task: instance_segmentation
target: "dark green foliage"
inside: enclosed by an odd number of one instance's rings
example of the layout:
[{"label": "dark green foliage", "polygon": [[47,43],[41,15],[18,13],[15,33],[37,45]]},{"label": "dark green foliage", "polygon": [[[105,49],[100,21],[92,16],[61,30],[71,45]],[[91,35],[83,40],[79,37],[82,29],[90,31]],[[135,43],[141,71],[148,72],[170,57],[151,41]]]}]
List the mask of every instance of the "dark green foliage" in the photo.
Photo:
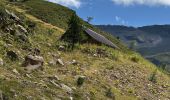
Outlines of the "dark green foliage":
[{"label": "dark green foliage", "polygon": [[83,77],[79,77],[77,80],[77,84],[78,86],[82,86],[85,80],[85,78]]},{"label": "dark green foliage", "polygon": [[157,70],[156,70],[150,75],[149,80],[150,81],[154,83],[158,82],[157,81],[157,76],[156,78]]},{"label": "dark green foliage", "polygon": [[15,61],[19,59],[17,54],[13,51],[7,51],[7,56],[10,60]]},{"label": "dark green foliage", "polygon": [[9,24],[8,20],[7,20],[9,16],[6,14],[5,9],[0,7],[0,28],[4,30],[5,27]]},{"label": "dark green foliage", "polygon": [[63,40],[69,43],[70,43],[72,49],[73,49],[76,43],[80,43],[86,40],[87,40],[87,38],[86,34],[83,33],[83,29],[81,21],[77,15],[75,14],[74,13],[70,20],[68,24],[69,26],[68,30],[67,30],[63,36],[60,38]]},{"label": "dark green foliage", "polygon": [[132,61],[137,63],[138,61],[139,63],[139,58],[135,57],[132,57],[131,59]]},{"label": "dark green foliage", "polygon": [[113,100],[115,100],[115,96],[114,93],[113,93],[111,88],[106,91],[106,96],[112,99]]},{"label": "dark green foliage", "polygon": [[164,64],[160,65],[160,67],[162,70],[166,70],[167,64]]}]

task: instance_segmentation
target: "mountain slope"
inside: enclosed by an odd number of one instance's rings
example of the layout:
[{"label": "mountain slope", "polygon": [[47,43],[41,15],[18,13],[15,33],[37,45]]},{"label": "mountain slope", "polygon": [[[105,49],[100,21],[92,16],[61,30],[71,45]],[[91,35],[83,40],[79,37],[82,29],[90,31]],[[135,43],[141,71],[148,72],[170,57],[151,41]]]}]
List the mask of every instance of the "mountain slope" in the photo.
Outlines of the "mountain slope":
[{"label": "mountain slope", "polygon": [[[40,5],[45,9],[44,5],[46,2],[38,0],[28,0],[28,2],[16,3],[17,2],[10,3],[4,0],[1,0],[0,4],[6,3],[5,8],[1,6],[1,10],[0,17],[4,21],[1,21],[0,27],[0,56],[1,60],[0,61],[1,65],[0,70],[0,95],[0,99],[19,100],[53,100],[57,99],[65,100],[69,99],[82,100],[92,99],[93,100],[103,100],[107,99],[114,100],[112,99],[121,100],[129,100],[146,99],[150,100],[161,99],[170,99],[169,93],[170,89],[170,80],[169,76],[159,70],[151,63],[141,57],[140,55],[130,51],[125,52],[126,47],[124,47],[120,50],[113,49],[103,45],[91,44],[83,44],[77,45],[75,50],[71,52],[66,50],[67,43],[62,42],[60,38],[64,33],[65,29],[60,27],[59,23],[64,25],[66,27],[63,23],[63,21],[58,20],[58,24],[53,24],[47,21],[45,21],[31,13],[27,12],[25,8],[21,7],[28,3],[41,2]],[[24,66],[31,58],[31,65],[37,64],[39,60],[42,68],[35,69],[34,70],[35,66]],[[117,41],[120,48],[122,44],[114,38],[112,41]],[[14,12],[15,17],[11,17],[11,12]],[[39,58],[43,58],[43,65],[41,62],[42,60]],[[16,21],[16,18],[19,18],[19,21]],[[9,11],[5,11],[6,8]],[[59,5],[54,5],[57,7]],[[90,27],[94,26],[88,25]],[[104,34],[108,33],[101,33]]]},{"label": "mountain slope", "polygon": [[133,42],[137,43],[134,46],[133,44],[133,49],[134,49],[139,52],[144,56],[159,66],[166,64],[167,68],[167,70],[170,70],[170,68],[169,61],[167,64],[168,57],[167,59],[167,55],[164,59],[159,59],[157,58],[161,58],[168,53],[169,53],[170,49],[169,43],[170,41],[170,25],[159,25],[147,26],[136,28],[132,27],[120,26],[104,25],[103,25],[96,26],[103,30],[109,32],[114,35],[119,37],[125,43],[130,47],[131,47]]}]

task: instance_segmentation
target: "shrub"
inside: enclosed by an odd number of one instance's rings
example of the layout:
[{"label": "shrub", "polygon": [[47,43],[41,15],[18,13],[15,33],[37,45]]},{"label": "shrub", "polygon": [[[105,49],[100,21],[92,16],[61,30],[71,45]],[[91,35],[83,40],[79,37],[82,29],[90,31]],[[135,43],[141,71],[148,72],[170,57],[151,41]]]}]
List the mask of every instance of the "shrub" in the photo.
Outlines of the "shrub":
[{"label": "shrub", "polygon": [[83,85],[84,81],[85,81],[85,77],[79,77],[77,80],[77,85],[79,86]]},{"label": "shrub", "polygon": [[132,61],[137,63],[138,61],[139,63],[139,58],[135,57],[132,57],[131,59]]},{"label": "shrub", "polygon": [[115,100],[115,96],[114,93],[113,93],[111,88],[106,91],[106,96],[112,99],[113,100]]},{"label": "shrub", "polygon": [[150,75],[149,80],[150,81],[154,83],[158,82],[157,81],[156,74],[157,74],[157,70],[156,70]]}]

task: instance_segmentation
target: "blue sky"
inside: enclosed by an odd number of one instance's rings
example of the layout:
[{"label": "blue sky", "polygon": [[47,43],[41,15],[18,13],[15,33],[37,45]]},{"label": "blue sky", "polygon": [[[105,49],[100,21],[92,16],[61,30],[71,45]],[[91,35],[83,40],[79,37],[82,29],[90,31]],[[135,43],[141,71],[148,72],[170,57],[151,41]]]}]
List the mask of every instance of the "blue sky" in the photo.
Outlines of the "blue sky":
[{"label": "blue sky", "polygon": [[120,25],[135,26],[135,27],[148,25],[159,24],[170,24],[170,0],[49,0],[51,1],[68,7],[75,10],[79,16],[85,20],[87,19],[87,16],[91,16],[94,17],[93,21],[90,23],[95,24],[105,24]]}]

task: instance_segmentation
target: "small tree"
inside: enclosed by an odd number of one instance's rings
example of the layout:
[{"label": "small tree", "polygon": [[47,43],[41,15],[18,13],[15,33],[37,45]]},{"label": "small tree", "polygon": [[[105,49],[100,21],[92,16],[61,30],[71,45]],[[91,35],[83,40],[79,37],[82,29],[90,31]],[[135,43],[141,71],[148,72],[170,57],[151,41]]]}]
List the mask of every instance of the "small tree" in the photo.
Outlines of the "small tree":
[{"label": "small tree", "polygon": [[157,76],[156,78],[157,72],[157,70],[156,70],[152,73],[151,74],[149,78],[149,82],[150,81],[154,83],[158,82],[157,81]]},{"label": "small tree", "polygon": [[89,23],[95,18],[92,17],[87,17],[87,22]]},{"label": "small tree", "polygon": [[69,43],[70,43],[71,49],[73,50],[76,43],[78,43],[82,42],[87,39],[87,36],[84,34],[82,24],[80,18],[74,13],[69,22],[68,25],[69,28],[68,29],[62,37],[62,41],[63,40]]}]

